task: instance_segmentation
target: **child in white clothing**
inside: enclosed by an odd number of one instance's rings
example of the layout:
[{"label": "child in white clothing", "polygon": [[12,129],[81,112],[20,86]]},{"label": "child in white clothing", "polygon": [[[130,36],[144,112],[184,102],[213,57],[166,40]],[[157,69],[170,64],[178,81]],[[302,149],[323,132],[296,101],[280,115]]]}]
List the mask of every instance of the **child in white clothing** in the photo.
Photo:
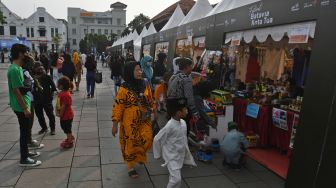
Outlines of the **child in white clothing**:
[{"label": "child in white clothing", "polygon": [[182,179],[181,176],[181,169],[184,164],[194,166],[196,166],[195,162],[191,154],[188,146],[187,135],[187,131],[186,122],[181,118],[185,118],[188,113],[187,106],[187,100],[184,98],[168,98],[166,106],[167,106],[167,111],[171,118],[165,126],[160,131],[155,137],[153,146],[154,158],[157,159],[163,158],[165,162],[162,166],[167,166],[170,175],[168,184],[166,188],[180,188]]}]

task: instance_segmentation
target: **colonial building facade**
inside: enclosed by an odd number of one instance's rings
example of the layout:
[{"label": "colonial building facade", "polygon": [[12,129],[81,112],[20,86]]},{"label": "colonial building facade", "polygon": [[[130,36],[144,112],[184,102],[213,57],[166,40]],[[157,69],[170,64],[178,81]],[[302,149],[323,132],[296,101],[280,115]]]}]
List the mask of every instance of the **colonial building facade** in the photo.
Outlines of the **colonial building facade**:
[{"label": "colonial building facade", "polygon": [[104,12],[96,12],[88,11],[78,8],[68,8],[68,29],[70,48],[72,50],[79,50],[79,42],[88,34],[98,34],[105,35],[109,38],[113,33],[119,36],[126,27],[126,7],[128,6],[122,3],[118,2],[110,6],[111,10]]}]

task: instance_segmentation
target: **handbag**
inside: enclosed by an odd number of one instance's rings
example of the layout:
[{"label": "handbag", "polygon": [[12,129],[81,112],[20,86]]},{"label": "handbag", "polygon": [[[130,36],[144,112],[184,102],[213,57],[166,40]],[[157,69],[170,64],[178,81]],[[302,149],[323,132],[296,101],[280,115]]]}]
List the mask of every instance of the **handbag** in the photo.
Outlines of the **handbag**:
[{"label": "handbag", "polygon": [[95,74],[95,82],[99,84],[100,83],[102,83],[102,72],[98,72],[98,69]]}]

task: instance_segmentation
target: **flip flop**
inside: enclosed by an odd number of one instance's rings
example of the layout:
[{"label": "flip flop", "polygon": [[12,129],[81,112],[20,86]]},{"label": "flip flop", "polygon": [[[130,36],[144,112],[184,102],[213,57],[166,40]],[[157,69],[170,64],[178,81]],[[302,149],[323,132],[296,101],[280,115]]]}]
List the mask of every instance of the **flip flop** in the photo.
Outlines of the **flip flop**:
[{"label": "flip flop", "polygon": [[130,177],[134,179],[139,177],[139,174],[134,170],[132,170],[128,172],[129,177]]}]

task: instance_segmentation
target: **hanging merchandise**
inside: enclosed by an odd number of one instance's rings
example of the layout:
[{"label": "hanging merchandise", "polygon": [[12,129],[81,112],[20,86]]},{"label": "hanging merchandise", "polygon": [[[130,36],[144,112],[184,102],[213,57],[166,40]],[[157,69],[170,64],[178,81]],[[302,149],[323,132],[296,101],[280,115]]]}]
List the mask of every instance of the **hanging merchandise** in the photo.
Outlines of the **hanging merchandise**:
[{"label": "hanging merchandise", "polygon": [[258,62],[258,53],[256,48],[251,46],[249,52],[250,50],[250,55],[247,66],[246,78],[245,82],[249,83],[253,83],[259,80],[260,78],[260,66]]}]

